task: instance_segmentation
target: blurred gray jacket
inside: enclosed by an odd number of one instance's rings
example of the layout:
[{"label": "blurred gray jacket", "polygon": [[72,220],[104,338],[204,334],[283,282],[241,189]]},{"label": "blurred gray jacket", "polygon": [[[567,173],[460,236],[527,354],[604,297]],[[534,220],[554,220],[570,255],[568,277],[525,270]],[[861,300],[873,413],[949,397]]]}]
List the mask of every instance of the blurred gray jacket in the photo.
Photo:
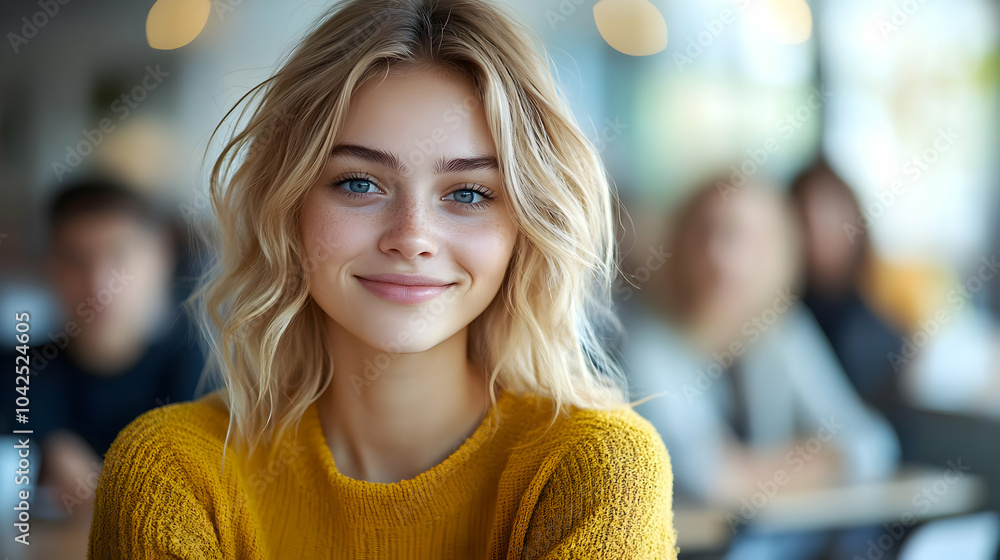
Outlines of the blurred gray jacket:
[{"label": "blurred gray jacket", "polygon": [[[770,326],[745,328],[739,367],[745,383],[747,430],[747,445],[762,450],[778,448],[798,437],[817,437],[823,445],[835,446],[844,457],[850,481],[874,480],[891,474],[899,460],[899,442],[893,429],[879,413],[864,404],[850,384],[813,316],[801,304],[795,303]],[[649,395],[666,392],[634,408],[657,428],[669,450],[678,488],[704,502],[718,478],[725,444],[736,437],[726,415],[734,397],[724,368],[729,365],[727,356],[701,355],[678,329],[638,308],[622,315],[628,334],[623,350],[624,366],[628,378],[630,395],[635,400]],[[790,468],[798,460],[790,458]]]}]

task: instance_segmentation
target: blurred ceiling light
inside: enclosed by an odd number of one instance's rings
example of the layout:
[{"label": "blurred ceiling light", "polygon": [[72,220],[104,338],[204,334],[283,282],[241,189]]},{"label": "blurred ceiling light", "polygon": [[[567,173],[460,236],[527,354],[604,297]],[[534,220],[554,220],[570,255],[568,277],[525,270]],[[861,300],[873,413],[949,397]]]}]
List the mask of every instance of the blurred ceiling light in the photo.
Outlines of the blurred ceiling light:
[{"label": "blurred ceiling light", "polygon": [[146,24],[147,41],[152,48],[162,50],[169,50],[183,47],[192,41],[201,33],[207,22],[211,9],[211,0],[157,0],[148,13]]},{"label": "blurred ceiling light", "polygon": [[633,56],[645,56],[655,54],[665,50],[667,43],[667,28],[665,20],[657,8],[647,0],[600,0],[593,8],[595,21],[600,34],[611,47],[625,54]]},{"label": "blurred ceiling light", "polygon": [[809,39],[812,33],[812,14],[808,3],[804,0],[761,0],[751,4],[750,9],[751,18],[761,32],[768,37],[781,43],[792,44],[802,43]]},{"label": "blurred ceiling light", "polygon": [[[128,118],[112,135],[108,135],[94,153],[95,161],[100,168],[139,188],[146,190],[171,187],[176,188],[182,178],[182,170],[186,169],[175,130],[170,122],[161,118],[135,115]],[[178,193],[159,193],[172,196]]]}]

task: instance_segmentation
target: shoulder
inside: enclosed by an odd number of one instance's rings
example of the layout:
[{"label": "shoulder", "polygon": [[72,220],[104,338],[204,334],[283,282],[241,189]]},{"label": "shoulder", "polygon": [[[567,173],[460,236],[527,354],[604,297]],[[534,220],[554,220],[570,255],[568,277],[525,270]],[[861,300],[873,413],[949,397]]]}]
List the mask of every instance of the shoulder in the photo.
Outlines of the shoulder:
[{"label": "shoulder", "polygon": [[581,474],[599,478],[606,482],[613,482],[608,477],[624,477],[617,480],[642,478],[647,479],[665,479],[669,484],[670,472],[669,456],[662,439],[650,422],[626,405],[611,409],[573,409],[556,423],[555,429],[563,450],[558,461],[564,465],[575,465]]},{"label": "shoulder", "polygon": [[659,481],[666,485],[671,483],[670,459],[662,438],[651,423],[625,404],[605,409],[568,407],[553,419],[553,403],[549,399],[535,395],[520,398],[521,406],[516,415],[529,424],[522,437],[522,443],[538,460],[540,479],[549,480],[554,477],[567,477],[580,484],[618,484],[626,480],[645,479],[649,482]]},{"label": "shoulder", "polygon": [[136,493],[153,487],[161,488],[168,483],[193,489],[211,486],[211,481],[222,473],[222,457],[229,416],[225,405],[219,393],[211,393],[194,401],[171,404],[145,412],[131,422],[117,435],[106,454],[99,487],[108,492],[117,493],[125,492]]},{"label": "shoulder", "polygon": [[195,450],[212,448],[216,444],[222,445],[228,427],[229,415],[225,404],[219,392],[213,392],[193,401],[165,405],[145,412],[131,422],[118,434],[108,453],[108,458],[124,455],[142,454],[155,448],[174,447]]},{"label": "shoulder", "polygon": [[761,319],[751,331],[756,335],[746,352],[748,361],[775,361],[776,365],[766,365],[765,368],[780,368],[801,359],[804,354],[811,358],[814,352],[821,351],[825,336],[812,314],[805,305],[797,301],[794,301],[769,323]]},{"label": "shoulder", "polygon": [[676,558],[672,508],[672,475],[669,456],[662,440],[651,424],[626,405],[611,410],[574,409],[560,418],[545,435],[550,451],[535,481],[536,494],[530,491],[527,500],[532,510],[524,535],[523,553],[526,558],[557,557]]},{"label": "shoulder", "polygon": [[822,333],[821,329],[814,316],[807,306],[799,302],[794,302],[788,308],[783,321],[780,322],[775,330],[785,337],[814,337]]},{"label": "shoulder", "polygon": [[[123,551],[129,551],[129,557],[173,556],[219,558],[217,533],[211,517],[218,509],[222,492],[222,449],[228,422],[228,413],[220,396],[214,392],[195,401],[173,404],[145,412],[119,433],[105,457],[104,466],[97,485],[94,507],[94,521],[91,526],[89,558],[118,558]],[[231,471],[231,464],[227,462],[224,470]]]}]

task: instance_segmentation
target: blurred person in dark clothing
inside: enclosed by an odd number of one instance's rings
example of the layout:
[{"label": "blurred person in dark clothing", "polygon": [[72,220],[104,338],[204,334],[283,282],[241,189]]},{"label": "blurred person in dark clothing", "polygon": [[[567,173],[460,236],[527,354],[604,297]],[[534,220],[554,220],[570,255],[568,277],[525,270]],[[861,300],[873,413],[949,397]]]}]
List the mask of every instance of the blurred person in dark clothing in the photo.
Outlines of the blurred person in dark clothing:
[{"label": "blurred person in dark clothing", "polygon": [[166,213],[139,193],[108,180],[93,177],[58,193],[49,209],[49,236],[44,263],[45,273],[64,313],[57,332],[35,334],[35,340],[45,340],[45,344],[31,349],[31,412],[29,424],[42,451],[42,470],[39,482],[55,488],[57,501],[68,513],[89,508],[96,473],[100,472],[103,456],[120,430],[140,414],[159,405],[192,399],[204,365],[203,355],[175,296],[184,291],[173,284],[178,255],[175,231]]},{"label": "blurred person in dark clothing", "polygon": [[802,302],[810,309],[830,343],[846,374],[862,398],[880,410],[889,410],[899,404],[899,378],[887,356],[901,353],[902,333],[869,305],[862,293],[862,287],[873,253],[867,229],[859,223],[860,207],[853,191],[826,162],[819,160],[795,178],[790,190],[791,199],[801,224],[804,237],[805,287]]}]

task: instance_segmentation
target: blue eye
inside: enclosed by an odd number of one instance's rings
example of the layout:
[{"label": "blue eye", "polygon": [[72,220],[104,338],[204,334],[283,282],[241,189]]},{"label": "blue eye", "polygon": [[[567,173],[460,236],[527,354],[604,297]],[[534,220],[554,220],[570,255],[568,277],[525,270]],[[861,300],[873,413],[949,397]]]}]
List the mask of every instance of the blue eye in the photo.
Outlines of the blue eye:
[{"label": "blue eye", "polygon": [[330,186],[334,188],[339,193],[345,196],[353,198],[363,198],[370,194],[377,194],[380,190],[375,180],[365,175],[349,175],[339,177],[330,182]]},{"label": "blue eye", "polygon": [[342,185],[347,185],[347,187],[351,192],[358,193],[366,193],[375,186],[372,182],[364,179],[351,179],[339,183]]},{"label": "blue eye", "polygon": [[[479,202],[486,199],[484,194],[471,189],[462,189],[454,192],[455,200],[459,202],[471,204]],[[478,195],[479,200],[475,200]]]}]

